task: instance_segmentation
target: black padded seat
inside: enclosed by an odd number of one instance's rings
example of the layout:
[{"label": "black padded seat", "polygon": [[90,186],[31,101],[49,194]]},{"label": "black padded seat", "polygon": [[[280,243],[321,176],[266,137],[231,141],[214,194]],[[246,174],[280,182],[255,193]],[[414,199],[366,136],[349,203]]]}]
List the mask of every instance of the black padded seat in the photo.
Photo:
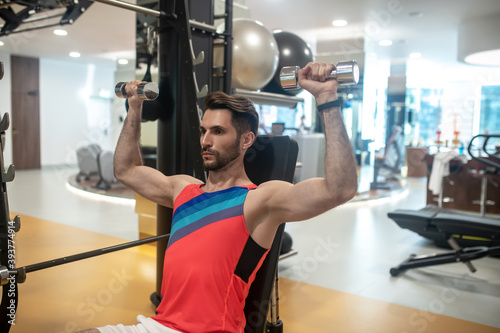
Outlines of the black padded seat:
[{"label": "black padded seat", "polygon": [[439,232],[443,234],[448,238],[453,236],[462,247],[483,246],[500,246],[500,219],[495,219],[483,217],[478,217],[469,215],[448,213],[438,213],[433,219],[433,224],[437,227]]},{"label": "black padded seat", "polygon": [[418,234],[435,242],[435,244],[441,247],[449,247],[446,236],[441,232],[438,229],[433,222],[433,218],[440,212],[437,207],[428,206],[420,210],[403,210],[399,209],[388,213],[388,217],[395,221],[401,228],[408,229]]}]

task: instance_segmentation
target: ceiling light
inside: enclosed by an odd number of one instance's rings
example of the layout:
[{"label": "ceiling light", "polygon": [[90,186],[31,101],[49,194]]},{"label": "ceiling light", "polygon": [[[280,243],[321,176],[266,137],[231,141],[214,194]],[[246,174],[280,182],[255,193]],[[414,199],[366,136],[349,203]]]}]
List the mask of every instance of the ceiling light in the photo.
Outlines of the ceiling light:
[{"label": "ceiling light", "polygon": [[119,59],[118,62],[118,64],[123,65],[125,65],[129,63],[130,62],[126,59]]},{"label": "ceiling light", "polygon": [[4,44],[4,42],[0,41],[0,46],[3,46]]},{"label": "ceiling light", "polygon": [[465,62],[470,64],[486,66],[500,66],[500,40],[497,34],[500,29],[500,14],[496,14],[490,16],[478,18],[464,22],[459,26],[457,56],[459,61]]},{"label": "ceiling light", "polygon": [[471,64],[475,65],[490,66],[500,66],[500,49],[495,49],[497,50],[493,50],[475,53],[467,56],[464,59],[465,62]]},{"label": "ceiling light", "polygon": [[66,30],[60,29],[56,29],[52,32],[56,35],[61,36],[66,36],[68,34]]},{"label": "ceiling light", "polygon": [[71,57],[77,58],[81,56],[79,52],[70,52],[69,55]]},{"label": "ceiling light", "polygon": [[347,25],[347,21],[342,19],[337,19],[332,22],[332,25],[336,27],[342,27]]},{"label": "ceiling light", "polygon": [[419,52],[413,52],[409,54],[409,58],[413,59],[417,59],[422,57],[422,54]]},{"label": "ceiling light", "polygon": [[379,40],[379,45],[382,46],[388,46],[392,45],[393,42],[390,40],[381,40],[380,42]]}]

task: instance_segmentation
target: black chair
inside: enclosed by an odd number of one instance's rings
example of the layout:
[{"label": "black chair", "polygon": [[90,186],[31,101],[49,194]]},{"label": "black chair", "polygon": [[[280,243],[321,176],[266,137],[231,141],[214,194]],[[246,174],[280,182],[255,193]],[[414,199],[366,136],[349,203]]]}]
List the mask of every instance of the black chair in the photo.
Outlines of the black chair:
[{"label": "black chair", "polygon": [[[273,180],[280,180],[289,182],[293,181],[298,153],[298,143],[287,136],[258,136],[254,144],[247,152],[245,159],[245,167],[247,174],[254,184],[258,185],[266,181]],[[247,321],[245,331],[247,333],[263,333],[265,328],[267,332],[282,332],[282,322],[277,318],[271,322],[267,321],[272,289],[276,279],[277,268],[284,231],[285,226],[283,223],[278,229],[272,246],[251,287],[245,305],[245,314]]]}]

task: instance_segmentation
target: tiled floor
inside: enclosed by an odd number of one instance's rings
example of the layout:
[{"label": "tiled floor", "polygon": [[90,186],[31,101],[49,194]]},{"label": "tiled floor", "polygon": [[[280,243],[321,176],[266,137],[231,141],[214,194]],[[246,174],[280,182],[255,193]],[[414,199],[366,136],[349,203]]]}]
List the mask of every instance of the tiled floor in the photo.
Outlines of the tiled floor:
[{"label": "tiled floor", "polygon": [[[500,259],[487,257],[473,262],[478,270],[474,275],[462,264],[451,264],[411,270],[396,278],[390,276],[389,269],[404,260],[412,253],[423,254],[442,251],[412,232],[400,229],[386,214],[396,208],[419,209],[425,205],[425,181],[421,179],[410,179],[406,190],[394,196],[377,200],[348,203],[311,220],[287,225],[287,231],[292,235],[295,249],[298,254],[280,262],[280,276],[290,279],[366,298],[407,306],[416,310],[408,315],[408,326],[419,332],[426,332],[426,323],[434,320],[426,311],[500,328]],[[46,168],[38,171],[18,171],[15,180],[8,184],[9,206],[12,211],[129,240],[136,239],[138,234],[137,216],[134,212],[133,202],[127,201],[116,203],[105,202],[81,196],[66,188],[66,179],[77,171],[70,168]]]}]

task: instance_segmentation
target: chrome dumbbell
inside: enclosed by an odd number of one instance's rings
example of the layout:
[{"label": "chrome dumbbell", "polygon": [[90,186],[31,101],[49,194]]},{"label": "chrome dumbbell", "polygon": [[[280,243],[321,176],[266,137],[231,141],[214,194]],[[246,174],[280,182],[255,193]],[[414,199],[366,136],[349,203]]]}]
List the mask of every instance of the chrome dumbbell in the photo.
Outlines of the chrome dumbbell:
[{"label": "chrome dumbbell", "polygon": [[[332,79],[338,81],[339,85],[348,85],[357,84],[359,81],[359,66],[355,60],[348,61],[341,61],[336,65],[336,69],[332,71],[327,79]],[[301,68],[298,66],[292,66],[288,67],[283,67],[280,72],[280,80],[281,84],[284,89],[299,89],[301,88],[298,82],[298,72]]]},{"label": "chrome dumbbell", "polygon": [[[140,99],[149,100],[154,100],[158,97],[159,93],[158,87],[155,83],[151,82],[141,82],[137,89],[137,93]],[[115,93],[117,97],[122,98],[127,98],[129,97],[125,91],[125,87],[127,82],[118,82],[115,87]]]}]

